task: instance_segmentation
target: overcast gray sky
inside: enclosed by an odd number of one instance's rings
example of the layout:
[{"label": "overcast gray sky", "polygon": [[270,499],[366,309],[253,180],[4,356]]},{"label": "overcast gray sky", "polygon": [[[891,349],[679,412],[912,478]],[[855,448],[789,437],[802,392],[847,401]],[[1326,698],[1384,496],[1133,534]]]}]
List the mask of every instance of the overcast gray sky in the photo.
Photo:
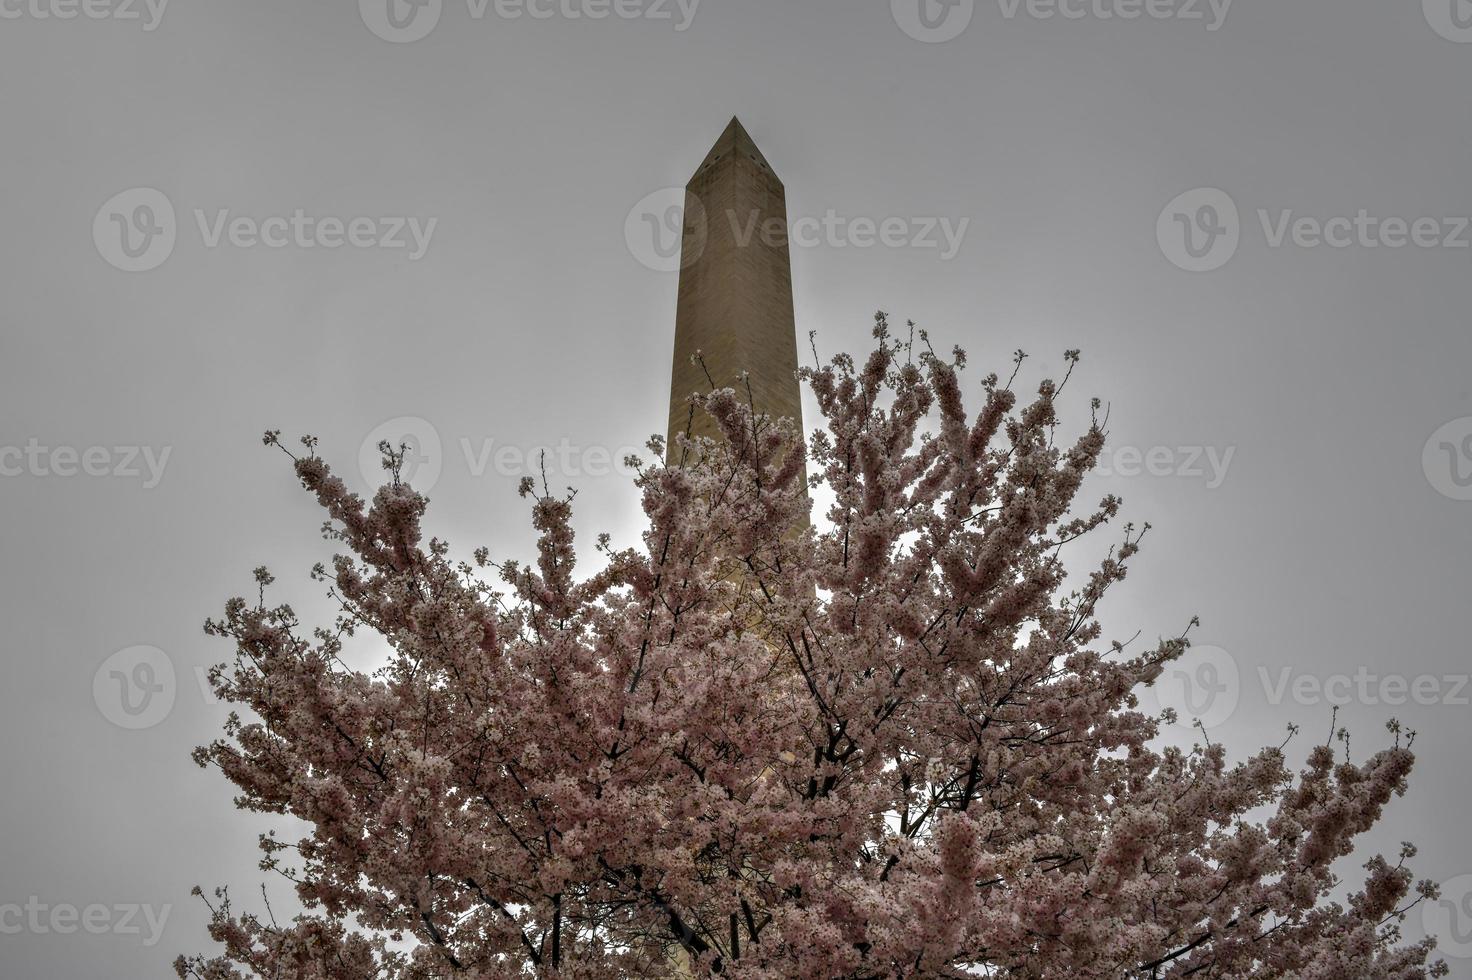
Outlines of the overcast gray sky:
[{"label": "overcast gray sky", "polygon": [[1113,448],[1095,488],[1122,493],[1129,516],[1156,526],[1105,616],[1115,636],[1171,634],[1199,613],[1202,657],[1168,683],[1239,756],[1300,722],[1299,753],[1328,732],[1334,702],[1361,758],[1381,746],[1391,716],[1418,730],[1419,770],[1364,854],[1418,841],[1417,872],[1446,881],[1449,903],[1411,917],[1407,938],[1438,930],[1457,977],[1472,974],[1472,856],[1468,852],[1468,584],[1472,567],[1472,101],[1472,2],[1353,0],[960,0],[537,0],[362,1],[0,0],[0,286],[4,293],[0,378],[0,614],[6,627],[0,721],[0,974],[8,980],[162,977],[177,953],[210,949],[192,884],[257,896],[259,818],[235,813],[226,781],[189,763],[189,749],[216,736],[226,711],[201,694],[198,672],[231,654],[199,628],[266,563],[305,617],[324,608],[306,571],[327,554],[318,513],[260,431],[318,434],[322,453],[358,481],[360,448],[382,434],[419,439],[432,489],[431,525],[459,547],[525,559],[533,541],[515,485],[540,446],[553,448],[554,473],[577,487],[581,541],[606,528],[628,543],[637,529],[637,494],[609,462],[664,426],[676,285],[658,238],[671,188],[682,185],[735,112],[787,184],[791,218],[807,220],[793,255],[798,331],[817,330],[823,352],[864,349],[876,308],[968,348],[978,377],[1024,347],[1029,379],[1060,371],[1065,348],[1084,349],[1071,403],[1082,426],[1091,394],[1111,402]]}]

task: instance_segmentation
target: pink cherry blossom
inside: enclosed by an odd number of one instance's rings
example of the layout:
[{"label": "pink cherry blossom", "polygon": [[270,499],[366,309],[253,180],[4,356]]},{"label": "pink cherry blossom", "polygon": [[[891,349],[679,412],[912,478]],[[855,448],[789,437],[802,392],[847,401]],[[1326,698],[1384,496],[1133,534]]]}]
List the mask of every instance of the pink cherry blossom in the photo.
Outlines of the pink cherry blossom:
[{"label": "pink cherry blossom", "polygon": [[[264,867],[290,877],[305,911],[289,922],[238,911],[223,890],[210,903],[216,953],[179,958],[180,978],[296,980],[708,976],[752,978],[1263,978],[1393,980],[1446,974],[1427,941],[1403,944],[1398,927],[1406,909],[1435,892],[1397,861],[1371,859],[1361,890],[1336,903],[1336,866],[1405,786],[1414,759],[1401,735],[1360,764],[1320,745],[1292,772],[1285,743],[1232,764],[1221,746],[1164,747],[1136,696],[1171,661],[1192,656],[1185,632],[1138,652],[1103,639],[1095,608],[1140,551],[1144,530],[1125,525],[1110,556],[1072,587],[1064,585],[1069,544],[1116,521],[1121,501],[1110,496],[1081,511],[1074,500],[1106,441],[1098,406],[1080,438],[1060,443],[1062,383],[1043,382],[1028,402],[994,374],[980,381],[981,410],[968,414],[964,356],[893,338],[881,314],[872,353],[804,370],[823,424],[805,441],[791,422],[752,415],[743,392],[722,389],[695,398],[726,438],[688,443],[687,466],[642,466],[637,477],[647,524],[639,545],[618,550],[600,538],[592,572],[579,572],[569,499],[524,483],[539,541],[534,564],[454,561],[447,543],[422,537],[427,499],[397,477],[366,501],[350,492],[306,438],[294,472],[327,512],[326,532],[342,553],[315,571],[342,612],[314,629],[266,597],[274,580],[261,569],[254,598],[232,600],[207,631],[233,641],[236,659],[211,673],[215,691],[238,707],[220,740],[194,753],[238,787],[240,808],[303,820],[310,831],[294,843],[263,836]],[[365,675],[341,659],[360,633],[387,644],[381,669]]]}]

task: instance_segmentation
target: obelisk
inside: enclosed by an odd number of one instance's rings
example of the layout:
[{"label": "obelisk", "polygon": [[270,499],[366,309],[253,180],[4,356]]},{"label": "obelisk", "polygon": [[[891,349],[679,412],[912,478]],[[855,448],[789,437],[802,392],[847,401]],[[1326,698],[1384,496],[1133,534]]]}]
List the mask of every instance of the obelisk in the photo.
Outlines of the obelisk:
[{"label": "obelisk", "polygon": [[[719,437],[713,420],[698,410],[691,420],[688,395],[718,387],[734,387],[745,397],[746,385],[740,378],[745,371],[757,413],[802,422],[796,336],[784,185],[738,119],[733,118],[687,185],[671,389],[667,455],[670,463],[681,462],[675,436],[688,431],[695,436]],[[700,350],[705,369],[690,360]]]}]

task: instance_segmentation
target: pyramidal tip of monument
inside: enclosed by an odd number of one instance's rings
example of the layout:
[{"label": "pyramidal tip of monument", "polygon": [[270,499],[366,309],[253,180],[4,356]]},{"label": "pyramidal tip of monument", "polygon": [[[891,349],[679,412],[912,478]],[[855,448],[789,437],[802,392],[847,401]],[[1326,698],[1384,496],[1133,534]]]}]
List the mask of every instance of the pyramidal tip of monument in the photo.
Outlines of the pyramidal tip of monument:
[{"label": "pyramidal tip of monument", "polygon": [[733,115],[725,129],[710,150],[698,169],[697,173],[704,170],[718,160],[744,153],[754,159],[767,169],[773,169],[737,115]]}]

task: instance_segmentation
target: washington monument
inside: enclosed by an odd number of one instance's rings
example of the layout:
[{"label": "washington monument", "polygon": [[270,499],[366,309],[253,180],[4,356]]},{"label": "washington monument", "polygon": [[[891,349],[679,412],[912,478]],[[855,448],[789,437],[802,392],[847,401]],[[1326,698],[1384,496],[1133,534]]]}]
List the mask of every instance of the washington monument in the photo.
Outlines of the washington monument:
[{"label": "washington monument", "polygon": [[[692,418],[687,398],[693,392],[708,392],[712,385],[746,391],[740,375],[746,371],[756,413],[802,421],[792,283],[784,185],[740,122],[733,118],[687,185],[671,389],[667,455],[670,462],[679,462],[676,435],[688,430],[692,436],[721,437],[712,418],[697,410]],[[697,351],[702,352],[705,367],[691,362]]]}]

